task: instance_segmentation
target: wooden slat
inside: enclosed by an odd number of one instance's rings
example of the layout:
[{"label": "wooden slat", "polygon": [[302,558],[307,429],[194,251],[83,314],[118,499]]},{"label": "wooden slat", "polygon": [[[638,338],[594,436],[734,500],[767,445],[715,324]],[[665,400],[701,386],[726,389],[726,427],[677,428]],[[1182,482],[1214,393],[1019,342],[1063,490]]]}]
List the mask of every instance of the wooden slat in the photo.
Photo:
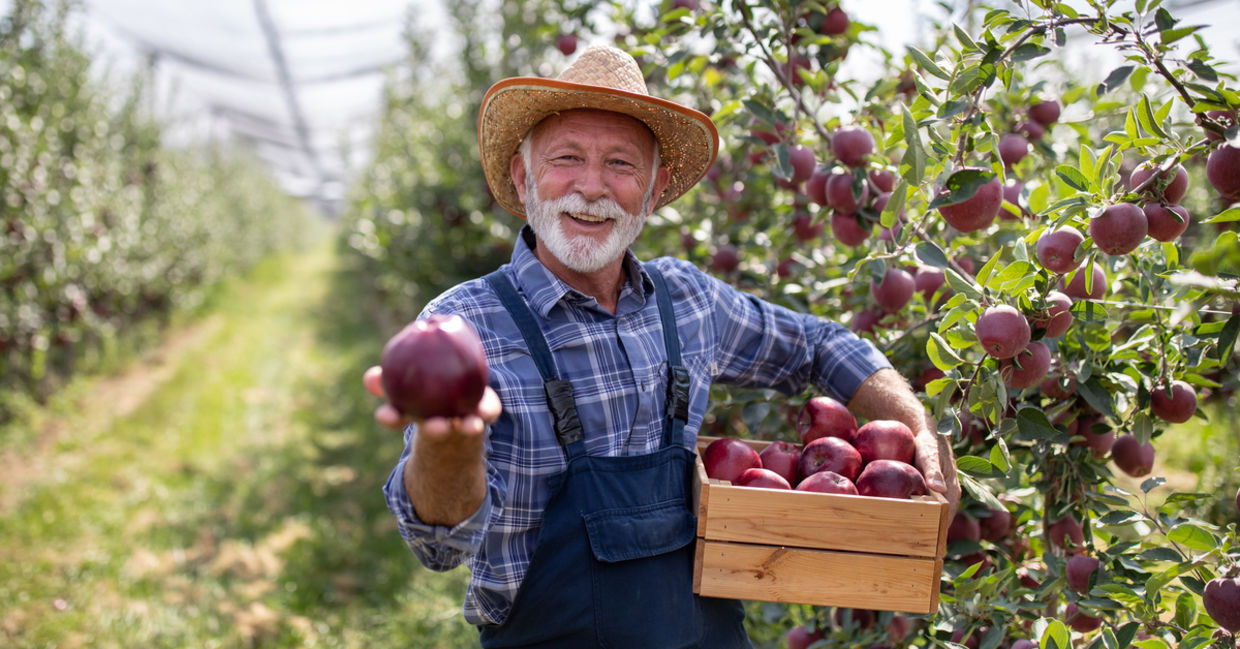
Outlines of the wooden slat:
[{"label": "wooden slat", "polygon": [[901,557],[716,542],[697,539],[694,591],[705,596],[918,613],[930,613],[937,609],[942,560]]}]

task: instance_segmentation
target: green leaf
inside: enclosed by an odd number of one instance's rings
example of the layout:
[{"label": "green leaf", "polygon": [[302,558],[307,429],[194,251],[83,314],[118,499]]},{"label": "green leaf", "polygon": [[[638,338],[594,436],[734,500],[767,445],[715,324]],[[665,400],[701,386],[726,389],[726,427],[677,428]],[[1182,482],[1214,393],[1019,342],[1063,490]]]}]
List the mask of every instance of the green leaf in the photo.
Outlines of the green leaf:
[{"label": "green leaf", "polygon": [[1165,586],[1181,574],[1192,570],[1194,564],[1186,562],[1182,562],[1171,565],[1168,569],[1153,575],[1146,580],[1146,597],[1147,601],[1153,601],[1153,599],[1161,590]]},{"label": "green leaf", "polygon": [[1218,75],[1214,68],[1200,60],[1192,59],[1185,65],[1199,78],[1213,83],[1218,81]]},{"label": "green leaf", "polygon": [[1035,59],[1050,53],[1051,49],[1032,43],[1024,43],[1016,48],[1011,54],[1010,57],[1013,62],[1020,62]]},{"label": "green leaf", "polygon": [[1113,70],[1097,88],[1096,93],[1099,96],[1122,85],[1133,72],[1135,66],[1129,65],[1121,66]]},{"label": "green leaf", "polygon": [[941,68],[927,55],[919,49],[909,45],[907,49],[914,61],[921,69],[943,80],[950,80],[951,76]]},{"label": "green leaf", "polygon": [[1052,440],[1063,436],[1064,434],[1055,428],[1041,409],[1030,406],[1018,409],[1016,416],[1017,428],[1024,437],[1030,440]]},{"label": "green leaf", "polygon": [[975,456],[966,455],[957,458],[957,468],[970,474],[982,477],[990,477],[996,473],[996,469],[991,462],[983,458]]},{"label": "green leaf", "polygon": [[761,102],[750,99],[743,100],[744,107],[759,120],[765,124],[773,126],[779,120],[767,105]]},{"label": "green leaf", "polygon": [[1078,384],[1078,393],[1085,399],[1088,404],[1100,413],[1113,420],[1118,419],[1114,407],[1114,403],[1110,394],[1101,384],[1096,377],[1092,377],[1087,381]]},{"label": "green leaf", "polygon": [[990,453],[989,461],[999,472],[1004,473],[1010,470],[1011,466],[1010,456],[1007,447],[1002,438],[998,438]]},{"label": "green leaf", "polygon": [[1171,562],[1179,562],[1184,558],[1173,549],[1165,547],[1157,547],[1143,551],[1137,558],[1148,561]]},{"label": "green leaf", "polygon": [[967,280],[952,268],[946,268],[944,271],[948,283],[953,290],[971,300],[981,300],[983,296],[980,290],[974,283]]},{"label": "green leaf", "polygon": [[1089,180],[1079,170],[1068,165],[1060,165],[1055,168],[1056,175],[1068,185],[1078,191],[1090,191],[1090,186]]},{"label": "green leaf", "polygon": [[939,369],[945,372],[955,368],[963,362],[961,358],[955,354],[950,345],[936,332],[932,332],[926,344],[926,348],[927,354],[933,364]]},{"label": "green leaf", "polygon": [[901,103],[902,121],[907,147],[901,162],[900,171],[902,177],[912,186],[919,186],[924,177],[927,159],[927,155],[922,144],[918,126],[907,107]]},{"label": "green leaf", "polygon": [[959,42],[967,49],[978,50],[980,49],[975,41],[971,38],[967,32],[957,25],[953,24],[954,32]]},{"label": "green leaf", "polygon": [[[974,498],[992,509],[1001,509],[1005,507],[988,489],[967,473],[960,473],[959,476],[962,489]],[[980,458],[976,458],[983,462],[987,462]]]},{"label": "green leaf", "polygon": [[891,228],[899,217],[899,213],[904,209],[907,193],[908,195],[908,185],[907,181],[901,178],[891,195],[883,211],[880,215],[880,221],[883,227]]},{"label": "green leaf", "polygon": [[781,141],[774,146],[776,162],[774,169],[772,170],[777,177],[784,180],[791,178],[793,171],[790,161],[788,145]]},{"label": "green leaf", "polygon": [[915,254],[918,260],[925,265],[937,268],[946,268],[950,265],[945,253],[938,245],[930,241],[925,241],[918,244],[915,249]]},{"label": "green leaf", "polygon": [[1238,335],[1240,335],[1240,312],[1233,313],[1220,333],[1217,346],[1215,350],[1215,358],[1222,364],[1231,357],[1236,344]]},{"label": "green leaf", "polygon": [[1165,484],[1166,479],[1162,477],[1151,477],[1153,478],[1148,478],[1141,483],[1140,487],[1143,493],[1148,493],[1154,489]]},{"label": "green leaf", "polygon": [[1190,523],[1183,523],[1171,529],[1167,535],[1169,540],[1180,544],[1195,550],[1204,551],[1214,550],[1220,547],[1221,543],[1220,539],[1203,527]]},{"label": "green leaf", "polygon": [[1175,622],[1182,628],[1188,628],[1193,625],[1197,617],[1197,611],[1196,600],[1191,593],[1183,592],[1176,597],[1175,616]]},{"label": "green leaf", "polygon": [[1117,526],[1137,523],[1143,520],[1143,516],[1137,512],[1127,511],[1111,511],[1097,519],[1100,524],[1106,526]]},{"label": "green leaf", "polygon": [[1042,618],[1047,622],[1045,627],[1039,635],[1038,643],[1040,649],[1071,649],[1071,635],[1065,624],[1061,620]]},{"label": "green leaf", "polygon": [[1173,17],[1166,8],[1160,7],[1155,15],[1155,23],[1160,32],[1173,28],[1177,21]]},{"label": "green leaf", "polygon": [[945,205],[950,205],[962,202],[974,196],[981,187],[995,178],[995,174],[989,171],[978,169],[962,169],[951,174],[944,185],[945,191],[935,198],[928,208],[935,208]]},{"label": "green leaf", "polygon": [[1165,46],[1169,45],[1194,33],[1203,27],[1202,25],[1180,28],[1164,30],[1160,32],[1162,44]]},{"label": "green leaf", "polygon": [[1240,207],[1232,207],[1202,222],[1203,223],[1215,223],[1240,221]]},{"label": "green leaf", "polygon": [[1154,117],[1153,111],[1147,96],[1143,94],[1139,104],[1138,119],[1142,127],[1149,133],[1155,135],[1160,138],[1167,139],[1170,137]]}]

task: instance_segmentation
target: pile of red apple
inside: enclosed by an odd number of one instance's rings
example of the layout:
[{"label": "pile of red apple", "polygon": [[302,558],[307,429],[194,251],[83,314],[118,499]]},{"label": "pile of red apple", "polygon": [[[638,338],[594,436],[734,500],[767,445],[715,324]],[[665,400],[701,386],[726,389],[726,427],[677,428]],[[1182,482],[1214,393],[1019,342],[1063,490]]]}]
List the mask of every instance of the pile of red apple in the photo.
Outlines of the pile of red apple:
[{"label": "pile of red apple", "polygon": [[727,481],[739,486],[769,488],[906,499],[927,493],[924,478],[914,466],[915,450],[914,434],[905,424],[892,420],[872,420],[859,427],[853,414],[841,403],[829,397],[819,396],[809,399],[800,412],[796,423],[801,445],[785,441],[773,441],[760,452],[737,438],[720,438],[710,443],[701,454],[708,478]]}]

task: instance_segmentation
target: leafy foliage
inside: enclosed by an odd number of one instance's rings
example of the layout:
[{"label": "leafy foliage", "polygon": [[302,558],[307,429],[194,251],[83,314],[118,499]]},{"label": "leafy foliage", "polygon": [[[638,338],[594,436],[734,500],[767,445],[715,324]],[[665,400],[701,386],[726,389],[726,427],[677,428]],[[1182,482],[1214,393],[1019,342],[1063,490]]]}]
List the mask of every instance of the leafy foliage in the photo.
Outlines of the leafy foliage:
[{"label": "leafy foliage", "polygon": [[[1233,569],[1240,556],[1232,497],[1240,477],[1224,469],[1199,493],[1170,493],[1159,477],[1136,482],[1108,461],[1109,440],[1123,433],[1158,446],[1171,424],[1155,414],[1154,398],[1173,379],[1192,384],[1201,401],[1194,417],[1217,431],[1235,430],[1237,370],[1237,209],[1206,182],[1205,159],[1216,147],[1238,146],[1236,80],[1196,32],[1156,1],[1115,8],[1092,2],[1084,11],[1053,2],[978,9],[928,30],[921,45],[887,52],[870,38],[875,28],[853,20],[841,34],[823,32],[834,3],[730,0],[719,4],[664,1],[656,9],[620,1],[598,7],[619,30],[605,35],[638,57],[653,92],[710,113],[720,129],[725,149],[699,188],[654,215],[638,244],[640,255],[681,254],[747,291],[793,308],[841,320],[876,342],[924,396],[942,434],[952,436],[966,493],[961,513],[984,520],[1000,507],[1012,516],[1012,530],[1000,539],[956,542],[949,549],[939,614],[915,621],[908,644],[977,642],[988,649],[1025,637],[1044,647],[1206,646],[1218,628],[1198,605],[1205,581]],[[973,329],[980,313],[1000,303],[1017,308],[1032,325],[1033,340],[1049,347],[1054,361],[1047,379],[1025,389],[1010,386],[1011,367],[985,353]],[[1131,252],[1109,256],[1094,242],[1096,215],[1121,201],[1141,205],[1179,202],[1191,216],[1186,231],[1168,242],[1146,238]],[[793,439],[788,419],[807,397],[718,389],[711,433]],[[753,604],[749,622],[756,641],[775,647],[781,631],[802,622],[831,631],[819,647],[884,644],[889,613],[866,631],[842,627],[830,610]],[[546,31],[505,16],[502,49],[513,54],[521,74],[549,74],[563,65]],[[838,213],[806,183],[793,182],[793,149],[804,145],[814,153],[822,175],[842,175],[859,210]],[[1083,39],[1120,61],[1099,83],[1084,82],[1064,64],[1063,49]],[[1046,269],[1036,252],[1042,235],[1065,226],[1084,238],[1067,276]],[[873,285],[890,268],[906,268],[924,283],[906,306],[889,312],[875,305]],[[1007,189],[997,209],[975,227],[952,227],[944,214],[982,197],[995,179]],[[1103,569],[1085,594],[1064,588],[1065,559],[1081,551],[1101,559]],[[862,127],[876,143],[860,165],[850,166],[831,140],[842,127]],[[538,4],[543,19],[569,33],[594,26],[578,4]],[[1054,291],[1068,292],[1078,274],[1083,285],[1071,301],[1072,323],[1063,334],[1047,335]],[[1081,545],[1065,548],[1051,542],[1053,523],[1069,516],[1083,524]],[[513,224],[488,211],[480,188],[476,231],[509,236]],[[424,173],[411,183],[421,198],[482,185],[442,185]],[[471,246],[456,246],[452,255],[425,258],[465,272]],[[1168,202],[1164,196],[1179,165],[1190,179],[1186,196]],[[471,129],[468,119],[442,121],[435,110],[416,110],[437,129]],[[512,70],[496,65],[494,73],[468,76],[473,93]],[[423,270],[404,274],[420,291],[443,287]],[[735,270],[711,264],[719,250],[741,254]],[[1064,615],[1070,607],[1102,621],[1096,631]],[[1169,173],[1133,182],[1133,172],[1143,163]],[[866,56],[867,79],[851,78],[850,58]],[[862,233],[860,243],[843,241],[848,226]],[[446,149],[419,152],[428,161]]]},{"label": "leafy foliage", "polygon": [[218,279],[240,274],[271,251],[298,244],[307,216],[300,206],[283,194],[255,161],[215,151],[172,150],[161,143],[161,127],[141,110],[146,93],[140,77],[119,106],[92,73],[89,56],[68,31],[69,5],[19,0],[0,26],[0,225],[0,415],[1,423],[16,401],[45,398],[66,375],[108,351],[123,332],[165,320],[173,310],[198,306]]}]

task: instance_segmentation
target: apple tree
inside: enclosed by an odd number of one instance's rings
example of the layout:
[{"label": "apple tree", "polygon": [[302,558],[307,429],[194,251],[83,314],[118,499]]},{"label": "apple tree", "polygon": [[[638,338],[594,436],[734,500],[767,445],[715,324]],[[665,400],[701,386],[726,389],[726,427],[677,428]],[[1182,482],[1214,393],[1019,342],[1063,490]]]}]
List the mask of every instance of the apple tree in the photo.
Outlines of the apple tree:
[{"label": "apple tree", "polygon": [[[806,622],[821,646],[952,642],[989,649],[1028,640],[1043,646],[1204,646],[1228,635],[1201,607],[1206,585],[1233,570],[1240,556],[1230,499],[1237,476],[1223,474],[1211,492],[1172,493],[1152,470],[1160,436],[1173,424],[1213,417],[1219,430],[1233,430],[1237,356],[1237,234],[1237,95],[1233,63],[1216,60],[1195,26],[1183,23],[1158,1],[1120,9],[1091,3],[1089,12],[1049,3],[977,9],[938,24],[922,43],[893,54],[871,41],[876,27],[840,17],[849,7],[817,2],[698,2],[664,9],[652,22],[619,6],[622,45],[641,57],[652,83],[711,114],[720,125],[726,148],[698,192],[662,211],[644,243],[652,255],[675,247],[721,276],[768,299],[844,321],[877,343],[924,395],[942,434],[952,436],[966,495],[954,529],[939,615],[912,622],[919,632],[893,636],[903,616],[880,615],[863,639],[834,612],[794,607],[760,609],[780,630]],[[720,392],[717,429],[776,437],[788,435],[787,415],[800,404],[776,394]],[[1099,59],[1115,61],[1099,82],[1076,82],[1061,53],[1084,43]],[[1078,556],[1097,561],[1085,582],[1074,576],[1066,567]],[[859,55],[882,72],[860,80],[847,61]]]}]

